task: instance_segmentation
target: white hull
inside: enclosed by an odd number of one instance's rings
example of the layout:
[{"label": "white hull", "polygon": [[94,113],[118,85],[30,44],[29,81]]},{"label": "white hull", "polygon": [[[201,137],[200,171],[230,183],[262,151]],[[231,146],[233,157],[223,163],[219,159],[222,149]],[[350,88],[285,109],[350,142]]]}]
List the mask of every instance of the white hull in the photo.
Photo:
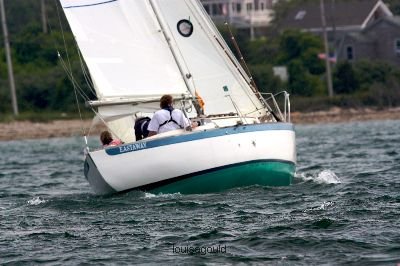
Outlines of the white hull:
[{"label": "white hull", "polygon": [[183,133],[182,135],[155,139],[147,139],[138,142],[96,151],[89,153],[85,165],[85,174],[94,191],[99,194],[104,194],[146,187],[152,184],[159,184],[178,177],[188,176],[210,169],[218,169],[225,166],[257,161],[278,161],[296,164],[295,133],[291,124],[281,123],[271,123],[269,124],[258,124],[205,130],[201,132]]}]

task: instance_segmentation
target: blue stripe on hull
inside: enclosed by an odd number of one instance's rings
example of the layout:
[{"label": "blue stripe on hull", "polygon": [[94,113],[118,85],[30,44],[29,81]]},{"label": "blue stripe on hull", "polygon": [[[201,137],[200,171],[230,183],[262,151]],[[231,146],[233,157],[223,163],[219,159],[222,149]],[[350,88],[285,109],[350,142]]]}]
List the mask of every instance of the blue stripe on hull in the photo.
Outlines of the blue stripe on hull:
[{"label": "blue stripe on hull", "polygon": [[227,135],[231,135],[251,132],[264,131],[287,130],[294,131],[293,124],[287,123],[267,123],[265,124],[256,124],[241,126],[236,126],[202,131],[176,136],[165,137],[163,138],[151,140],[145,140],[123,145],[116,147],[108,148],[105,150],[108,155],[118,155],[124,153],[131,152],[163,146],[202,139],[217,137]]}]

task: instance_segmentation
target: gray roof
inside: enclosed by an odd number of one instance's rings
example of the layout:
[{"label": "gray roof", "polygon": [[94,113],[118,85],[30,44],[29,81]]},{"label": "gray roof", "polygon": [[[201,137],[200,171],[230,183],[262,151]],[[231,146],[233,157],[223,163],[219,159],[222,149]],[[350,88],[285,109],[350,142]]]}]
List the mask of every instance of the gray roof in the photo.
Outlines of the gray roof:
[{"label": "gray roof", "polygon": [[370,43],[374,43],[376,40],[376,34],[374,38],[371,38],[372,35],[370,34],[374,27],[379,24],[382,23],[388,23],[392,25],[397,28],[400,33],[400,16],[395,16],[393,17],[384,17],[377,20],[373,23],[364,29],[360,32],[351,32],[346,34],[344,38],[349,38],[354,40],[360,43],[365,43],[363,44]]},{"label": "gray roof", "polygon": [[[331,27],[334,25],[337,27],[352,26],[361,26],[371,12],[378,1],[379,0],[338,0],[334,1],[325,1],[326,26]],[[304,3],[304,2],[289,10],[286,16],[281,23],[281,28],[296,28],[303,29],[322,28],[320,8],[320,1],[309,1]]]},{"label": "gray roof", "polygon": [[368,32],[373,28],[382,23],[386,23],[400,29],[400,16],[395,16],[391,17],[382,17],[376,20],[371,23],[365,28],[362,31],[362,33],[364,33]]},{"label": "gray roof", "polygon": [[349,33],[344,37],[352,39],[360,43],[373,43],[375,41],[361,33],[357,32],[358,33]]}]

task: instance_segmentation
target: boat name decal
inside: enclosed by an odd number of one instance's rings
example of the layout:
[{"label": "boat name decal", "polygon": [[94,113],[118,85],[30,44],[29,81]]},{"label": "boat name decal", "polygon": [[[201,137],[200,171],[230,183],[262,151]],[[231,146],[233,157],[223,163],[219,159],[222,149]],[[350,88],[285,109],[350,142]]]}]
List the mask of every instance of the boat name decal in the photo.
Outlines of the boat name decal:
[{"label": "boat name decal", "polygon": [[124,153],[144,149],[148,148],[146,146],[147,143],[146,142],[142,142],[140,143],[135,143],[119,147],[120,151],[120,153]]}]

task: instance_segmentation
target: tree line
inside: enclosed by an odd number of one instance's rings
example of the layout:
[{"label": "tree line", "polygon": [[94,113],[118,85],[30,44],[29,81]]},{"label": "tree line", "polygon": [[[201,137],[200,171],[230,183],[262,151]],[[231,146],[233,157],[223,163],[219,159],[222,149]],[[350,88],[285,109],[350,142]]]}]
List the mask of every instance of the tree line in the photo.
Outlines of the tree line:
[{"label": "tree line", "polygon": [[[321,38],[314,35],[293,30],[288,30],[280,34],[273,35],[252,40],[244,33],[239,31],[234,31],[235,36],[253,76],[260,90],[264,92],[276,92],[283,89],[288,90],[294,102],[293,106],[295,110],[309,109],[310,99],[319,99],[328,104],[347,106],[358,105],[393,106],[400,104],[400,69],[382,62],[372,62],[366,61],[353,64],[342,62],[333,65],[333,82],[336,98],[328,100],[325,79],[325,66],[323,61],[316,56],[324,50]],[[58,1],[43,0],[46,12],[47,30],[43,28],[43,17],[42,0],[5,0],[7,22],[10,38],[19,106],[21,111],[54,111],[71,112],[76,110],[74,91],[58,57],[59,52],[73,73],[75,78],[90,97],[94,98],[87,86],[81,70],[81,64],[76,45]],[[0,45],[0,112],[5,113],[11,112],[11,105],[4,48]],[[273,66],[286,66],[290,77],[286,82],[273,75]],[[226,27],[221,25],[220,29],[228,44],[232,43]],[[400,2],[395,9],[400,13]],[[278,5],[278,16],[283,8]],[[3,35],[0,42],[3,43]],[[323,105],[319,108],[328,107]]]}]

